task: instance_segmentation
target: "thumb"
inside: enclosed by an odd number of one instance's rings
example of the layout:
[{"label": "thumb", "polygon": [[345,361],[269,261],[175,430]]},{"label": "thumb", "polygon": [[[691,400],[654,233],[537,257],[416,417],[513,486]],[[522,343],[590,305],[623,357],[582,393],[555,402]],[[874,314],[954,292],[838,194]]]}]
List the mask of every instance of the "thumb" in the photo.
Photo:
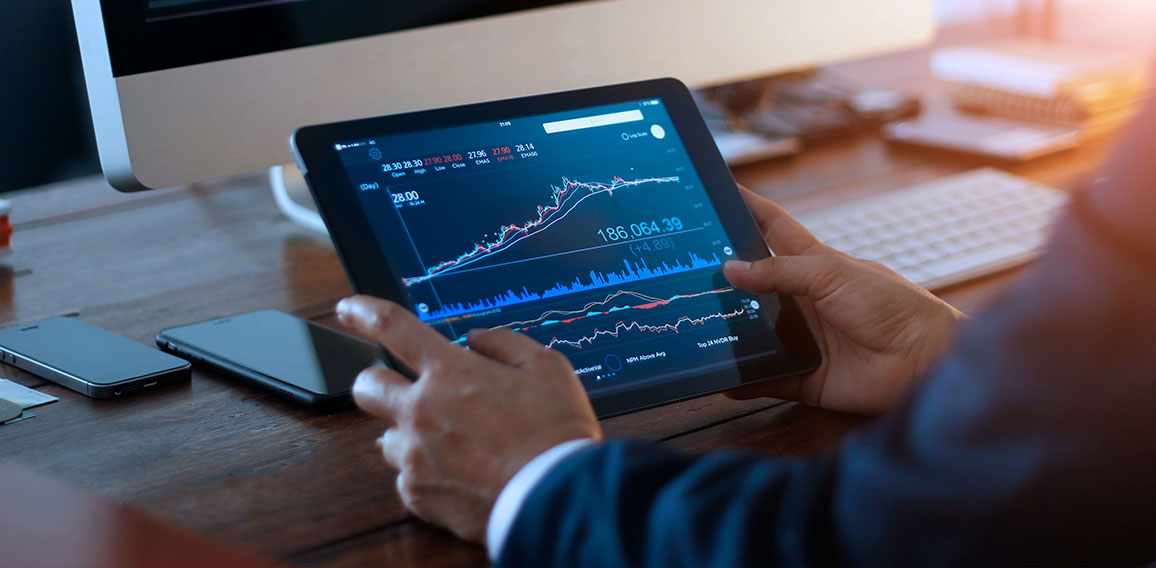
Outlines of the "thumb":
[{"label": "thumb", "polygon": [[793,296],[803,296],[818,300],[831,294],[849,280],[852,264],[846,259],[833,255],[807,255],[803,256],[775,256],[753,262],[730,260],[724,266],[724,274],[733,285],[746,292],[759,294],[782,293]]}]

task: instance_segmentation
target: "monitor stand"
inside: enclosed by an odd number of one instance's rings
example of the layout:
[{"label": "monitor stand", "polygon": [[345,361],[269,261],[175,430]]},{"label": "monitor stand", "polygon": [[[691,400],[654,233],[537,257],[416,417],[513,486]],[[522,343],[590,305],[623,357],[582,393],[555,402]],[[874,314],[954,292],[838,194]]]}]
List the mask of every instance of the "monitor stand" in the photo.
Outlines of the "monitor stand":
[{"label": "monitor stand", "polygon": [[278,207],[287,218],[298,225],[317,233],[328,236],[328,232],[318,211],[317,206],[301,173],[295,164],[274,166],[269,169],[269,182],[273,195]]}]

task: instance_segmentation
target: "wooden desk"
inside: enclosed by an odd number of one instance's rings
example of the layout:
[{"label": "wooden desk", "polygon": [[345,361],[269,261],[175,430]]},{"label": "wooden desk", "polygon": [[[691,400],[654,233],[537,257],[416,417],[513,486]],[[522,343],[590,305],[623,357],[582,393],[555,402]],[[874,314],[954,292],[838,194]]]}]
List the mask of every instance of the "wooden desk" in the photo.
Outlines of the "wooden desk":
[{"label": "wooden desk", "polygon": [[236,552],[219,544],[187,533],[144,516],[126,507],[111,504],[75,488],[11,465],[0,465],[0,559],[0,566],[7,568],[65,568],[81,566],[89,568],[273,568],[272,564]]},{"label": "wooden desk", "polygon": [[[36,418],[0,428],[0,458],[60,479],[191,530],[277,560],[316,566],[456,566],[485,564],[485,552],[406,514],[394,491],[394,473],[381,462],[372,443],[384,425],[358,411],[320,417],[215,374],[196,371],[192,383],[110,401],[91,400],[6,366],[0,366],[2,375],[59,397],[60,402],[35,409]],[[332,325],[334,302],[351,292],[330,242],[292,225],[279,215],[262,176],[247,176],[221,182],[127,196],[115,192],[94,178],[14,193],[14,252],[0,259],[0,325],[69,314],[149,345],[162,328],[259,308],[276,308]],[[603,421],[607,435],[650,438],[680,449],[698,452],[737,444],[773,453],[804,454],[828,449],[868,420],[772,400],[736,402],[715,396]],[[983,165],[979,160],[895,150],[869,135],[812,148],[795,158],[748,167],[735,173],[740,181],[796,210],[850,196],[873,193]],[[1091,170],[1105,149],[1102,140],[1070,153],[1011,168],[1014,173],[1064,187]],[[835,68],[865,84],[924,85],[921,71],[908,78],[894,71],[926,70],[926,50]],[[942,296],[966,311],[974,311],[1016,279],[1013,272],[947,290]]]}]

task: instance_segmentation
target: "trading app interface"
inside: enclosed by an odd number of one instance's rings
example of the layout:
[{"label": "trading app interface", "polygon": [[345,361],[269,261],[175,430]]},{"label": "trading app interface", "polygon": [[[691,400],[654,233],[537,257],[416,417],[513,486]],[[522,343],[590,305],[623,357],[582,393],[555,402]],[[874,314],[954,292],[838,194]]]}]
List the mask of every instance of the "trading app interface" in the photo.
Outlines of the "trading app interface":
[{"label": "trading app interface", "polygon": [[782,349],[769,324],[778,308],[761,306],[758,298],[732,288],[721,275],[721,264],[735,255],[732,245],[660,98],[575,111],[339,143],[334,146],[361,199],[380,246],[401,280],[403,293],[419,317],[459,344],[470,329],[503,327],[526,334],[568,356],[589,392],[609,392],[771,354]]}]

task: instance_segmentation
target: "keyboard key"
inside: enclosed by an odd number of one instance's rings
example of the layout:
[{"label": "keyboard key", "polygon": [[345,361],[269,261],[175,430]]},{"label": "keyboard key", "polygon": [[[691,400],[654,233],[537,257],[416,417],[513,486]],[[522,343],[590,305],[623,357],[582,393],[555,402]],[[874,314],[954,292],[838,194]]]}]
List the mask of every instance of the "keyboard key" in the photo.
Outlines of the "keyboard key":
[{"label": "keyboard key", "polygon": [[1021,260],[1022,255],[1032,252],[1030,248],[1018,243],[1011,243],[982,248],[968,254],[947,257],[935,262],[926,263],[920,267],[934,277],[941,279],[981,267],[1001,263],[1008,260]]},{"label": "keyboard key", "polygon": [[802,214],[798,218],[828,245],[861,257],[882,262],[919,285],[936,287],[967,280],[1029,260],[1046,241],[1049,227],[1067,200],[1065,193],[994,169],[984,168]]}]

